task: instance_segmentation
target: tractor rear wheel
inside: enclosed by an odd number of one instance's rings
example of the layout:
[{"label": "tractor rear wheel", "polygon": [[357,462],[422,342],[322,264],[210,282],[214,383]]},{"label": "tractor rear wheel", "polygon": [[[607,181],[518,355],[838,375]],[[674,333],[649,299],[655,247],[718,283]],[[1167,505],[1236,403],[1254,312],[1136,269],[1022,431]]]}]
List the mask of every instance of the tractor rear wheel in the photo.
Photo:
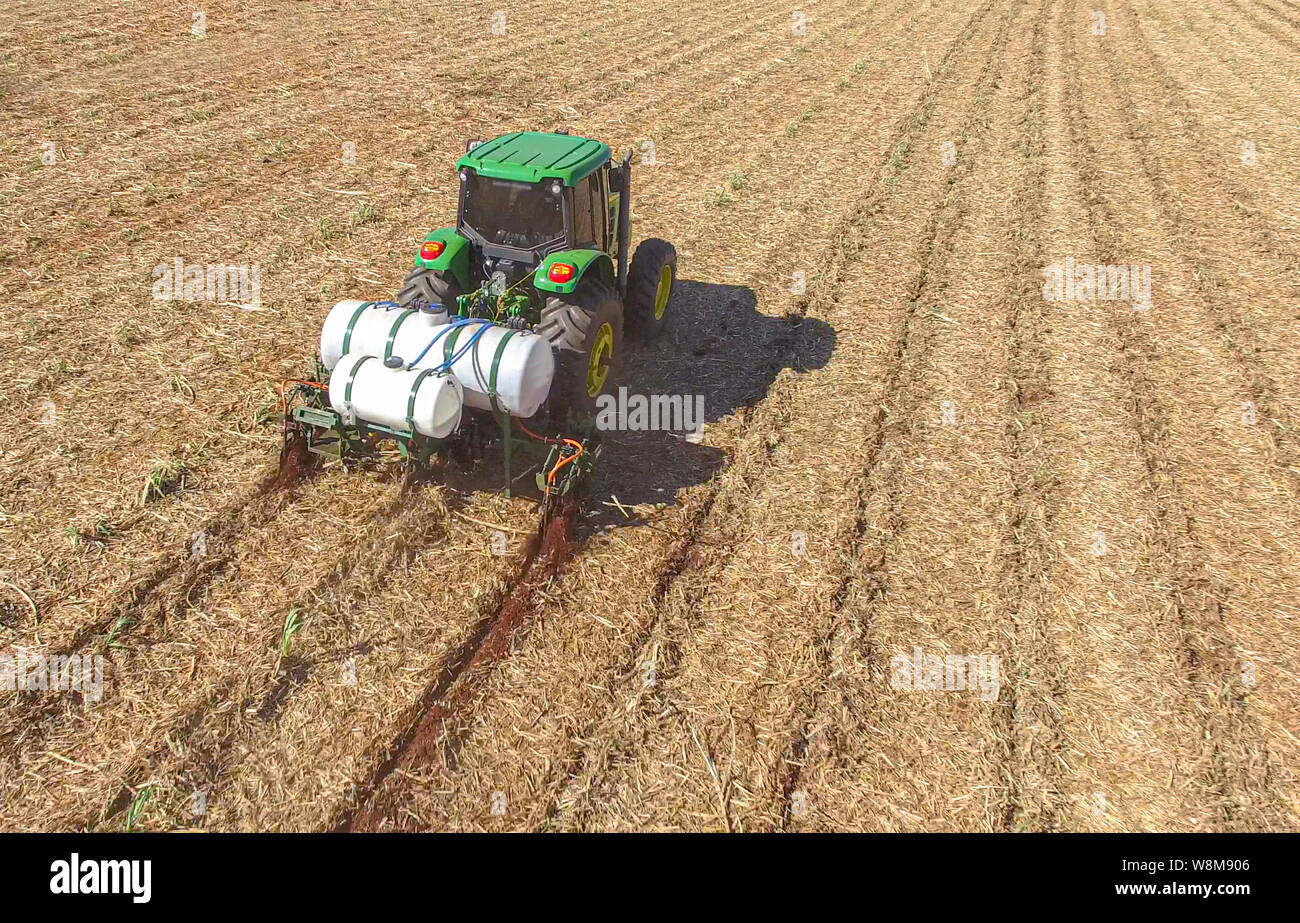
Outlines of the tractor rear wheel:
[{"label": "tractor rear wheel", "polygon": [[419,306],[414,303],[422,300],[431,304],[442,304],[450,315],[456,313],[456,298],[463,293],[455,281],[444,278],[435,271],[427,268],[416,267],[405,278],[396,300],[399,305],[405,308]]},{"label": "tractor rear wheel", "polygon": [[621,367],[623,352],[623,309],[614,287],[599,279],[584,279],[573,293],[553,295],[547,299],[536,331],[548,339],[552,347],[556,367],[550,395],[550,406],[553,413],[584,418],[596,415],[598,396],[613,392]]},{"label": "tractor rear wheel", "polygon": [[675,286],[677,267],[675,248],[667,241],[649,237],[638,246],[632,260],[628,278],[626,315],[629,333],[639,341],[649,341],[661,332],[667,319],[667,309]]}]

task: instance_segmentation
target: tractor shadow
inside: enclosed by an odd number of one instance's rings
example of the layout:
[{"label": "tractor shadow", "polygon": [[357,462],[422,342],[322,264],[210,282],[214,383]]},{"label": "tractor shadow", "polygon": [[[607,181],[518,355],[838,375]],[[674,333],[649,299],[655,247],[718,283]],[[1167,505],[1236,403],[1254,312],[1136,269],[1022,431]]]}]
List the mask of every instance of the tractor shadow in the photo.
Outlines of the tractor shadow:
[{"label": "tractor shadow", "polygon": [[[837,342],[833,329],[823,321],[794,314],[773,317],[758,312],[756,293],[746,287],[679,280],[669,310],[670,320],[659,337],[647,344],[632,344],[628,351],[621,382],[629,395],[677,395],[693,400],[702,397],[704,424],[714,423],[761,401],[782,369],[804,372],[825,367]],[[592,476],[593,519],[586,526],[632,524],[616,509],[603,503],[614,496],[625,506],[675,502],[677,491],[707,482],[725,465],[726,452],[686,439],[682,432],[617,430],[604,432],[601,456]]]}]

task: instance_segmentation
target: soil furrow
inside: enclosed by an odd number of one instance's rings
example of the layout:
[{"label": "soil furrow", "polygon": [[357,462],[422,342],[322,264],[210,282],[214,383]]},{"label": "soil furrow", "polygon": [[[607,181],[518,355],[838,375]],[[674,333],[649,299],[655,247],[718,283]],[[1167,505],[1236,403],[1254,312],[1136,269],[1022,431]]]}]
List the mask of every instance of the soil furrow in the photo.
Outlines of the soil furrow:
[{"label": "soil furrow", "polygon": [[[845,559],[848,565],[832,595],[832,613],[818,647],[821,668],[784,752],[779,815],[781,828],[787,829],[807,812],[808,806],[794,799],[797,793],[807,798],[802,772],[811,737],[832,693],[830,689],[852,635],[870,636],[873,603],[887,592],[887,573],[891,565],[889,543],[875,538],[883,521],[889,534],[898,535],[906,529],[899,467],[888,469],[893,478],[878,484],[874,479],[890,440],[914,440],[925,413],[922,392],[934,339],[947,333],[932,321],[951,285],[948,267],[956,240],[970,209],[966,186],[979,163],[976,154],[987,147],[987,136],[992,124],[987,112],[993,93],[990,82],[997,69],[1014,21],[1008,14],[992,43],[988,59],[976,83],[969,110],[954,137],[954,162],[937,191],[935,204],[918,238],[917,252],[923,254],[915,275],[906,283],[906,299],[911,307],[900,323],[881,392],[882,400],[867,430],[870,435],[858,453],[865,460],[852,492],[857,498]],[[859,247],[876,236],[867,231]],[[855,608],[854,618],[844,610]]]},{"label": "soil furrow", "polygon": [[[677,585],[687,580],[694,586],[707,587],[707,580],[699,578],[699,571],[712,568],[707,562],[725,559],[727,543],[694,544],[695,531],[688,531],[665,552],[665,570],[655,570],[647,581],[638,574],[636,586],[645,586],[644,600],[662,599],[666,594],[675,596],[683,590]],[[741,487],[750,479],[741,470],[750,468],[751,460],[764,465],[762,459],[770,450],[768,445],[782,429],[761,424],[768,413],[759,410],[759,416],[751,415],[745,424],[747,431],[758,429],[764,434],[753,449],[740,448],[737,453],[738,461],[729,466],[724,484],[734,483]],[[701,511],[708,514],[713,521],[721,521],[728,518],[716,503],[716,494],[708,493],[686,520],[697,528],[702,518]],[[630,645],[622,647],[626,654],[618,658],[621,665],[614,672],[621,673],[628,662],[636,669],[636,653],[651,635],[651,628],[637,629]],[[770,395],[761,407],[768,412],[784,415],[780,408],[783,401]],[[743,487],[735,495],[742,498],[748,489]],[[634,557],[644,557],[644,552],[633,552]],[[643,602],[639,605],[654,605],[657,610],[658,604]],[[730,507],[735,501],[728,501]],[[672,576],[680,572],[680,577]]]},{"label": "soil furrow", "polygon": [[[1166,235],[1183,251],[1174,257],[1184,264],[1196,267],[1197,299],[1242,370],[1256,412],[1270,423],[1266,429],[1277,445],[1278,462],[1294,477],[1300,478],[1300,440],[1294,408],[1300,408],[1300,393],[1294,384],[1300,372],[1300,354],[1291,340],[1267,334],[1279,315],[1290,316],[1289,300],[1300,295],[1300,285],[1286,285],[1287,292],[1277,292],[1277,281],[1285,281],[1296,259],[1292,253],[1259,260],[1255,247],[1277,249],[1270,233],[1256,225],[1245,227],[1227,203],[1205,202],[1195,181],[1176,184],[1172,157],[1158,150],[1154,139],[1165,140],[1159,120],[1140,115],[1133,89],[1137,81],[1116,79],[1122,68],[1111,44],[1103,41],[1100,45],[1107,59],[1106,73],[1118,98],[1128,140],[1139,150],[1143,172],[1159,205]],[[1221,180],[1222,170],[1217,161],[1206,162],[1202,155],[1187,150],[1185,130],[1164,142],[1174,145],[1179,166],[1194,163],[1211,183]],[[1234,254],[1230,261],[1210,249],[1208,240],[1251,238],[1250,254]],[[1261,305],[1263,317],[1253,324],[1241,309],[1243,304]],[[1237,284],[1234,279],[1254,277],[1261,281],[1257,285]],[[1191,212],[1199,219],[1190,223],[1185,220]]]},{"label": "soil furrow", "polygon": [[[1212,751],[1197,769],[1205,774],[1205,786],[1218,796],[1216,827],[1235,828],[1245,821],[1253,826],[1270,817],[1276,804],[1267,763],[1255,767],[1242,761],[1242,750],[1259,753],[1254,741],[1258,733],[1247,709],[1248,690],[1243,683],[1242,665],[1223,623],[1233,605],[1209,566],[1196,522],[1183,495],[1181,482],[1189,471],[1170,442],[1172,421],[1167,399],[1152,374],[1164,351],[1131,306],[1123,304],[1108,312],[1120,342],[1120,372],[1125,382],[1146,469],[1148,488],[1158,497],[1153,548],[1168,576],[1169,629],[1180,639],[1181,668],[1187,684],[1187,706],[1198,715]],[[1080,196],[1085,201],[1099,262],[1113,265],[1129,258],[1132,244],[1116,229],[1125,226],[1108,197],[1097,167],[1101,125],[1083,104],[1083,72],[1073,32],[1067,29],[1064,43],[1069,82],[1074,101],[1068,115]],[[1251,794],[1262,795],[1264,804],[1252,803]]]}]

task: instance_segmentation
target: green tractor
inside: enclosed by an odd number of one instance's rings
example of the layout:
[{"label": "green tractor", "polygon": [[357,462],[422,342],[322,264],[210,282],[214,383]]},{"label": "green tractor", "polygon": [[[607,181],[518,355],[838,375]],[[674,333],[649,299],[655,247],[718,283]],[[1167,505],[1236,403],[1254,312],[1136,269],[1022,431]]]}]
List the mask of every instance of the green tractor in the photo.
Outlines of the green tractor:
[{"label": "green tractor", "polygon": [[[644,239],[629,262],[631,150],[617,166],[606,143],[561,133],[515,132],[484,142],[470,142],[457,165],[461,185],[457,224],[428,233],[395,301],[341,301],[330,310],[322,328],[317,375],[281,385],[286,437],[282,459],[310,459],[305,453],[340,459],[370,454],[383,442],[395,443],[403,458],[421,465],[447,445],[470,446],[470,455],[477,458],[485,420],[496,419],[502,438],[507,496],[511,488],[512,432],[517,429],[551,453],[537,479],[546,496],[568,493],[594,461],[600,445],[594,425],[599,399],[615,390],[623,360],[624,336],[645,341],[662,330],[676,280],[676,255],[672,245],[660,239]],[[554,436],[537,435],[521,421],[544,418]]]},{"label": "green tractor", "polygon": [[612,390],[622,366],[625,337],[644,342],[662,330],[676,279],[676,252],[670,243],[652,237],[641,242],[629,264],[631,150],[615,166],[608,144],[562,132],[513,132],[485,142],[471,142],[457,165],[460,181],[457,225],[432,231],[426,237],[396,300],[401,307],[420,309],[439,303],[458,317],[484,317],[503,324],[540,333],[550,342],[556,362],[549,406],[552,415],[592,416],[599,396]]}]

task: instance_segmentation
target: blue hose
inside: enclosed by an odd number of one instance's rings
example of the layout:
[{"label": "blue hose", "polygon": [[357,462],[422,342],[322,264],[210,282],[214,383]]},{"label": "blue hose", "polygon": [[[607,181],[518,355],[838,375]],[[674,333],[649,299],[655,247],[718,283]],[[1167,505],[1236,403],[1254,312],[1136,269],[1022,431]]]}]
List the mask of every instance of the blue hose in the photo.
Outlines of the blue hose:
[{"label": "blue hose", "polygon": [[444,335],[454,328],[460,328],[472,324],[479,324],[480,328],[465,346],[460,349],[456,355],[440,364],[434,371],[442,371],[461,358],[467,350],[473,346],[482,335],[491,322],[485,319],[473,318],[459,318],[445,325],[437,332],[415,360],[408,364],[407,368],[414,368],[437,342]]},{"label": "blue hose", "polygon": [[489,320],[484,322],[465,345],[458,349],[452,357],[446,360],[438,367],[436,371],[443,371],[448,370],[476,345],[478,341],[489,327],[494,326]]}]

